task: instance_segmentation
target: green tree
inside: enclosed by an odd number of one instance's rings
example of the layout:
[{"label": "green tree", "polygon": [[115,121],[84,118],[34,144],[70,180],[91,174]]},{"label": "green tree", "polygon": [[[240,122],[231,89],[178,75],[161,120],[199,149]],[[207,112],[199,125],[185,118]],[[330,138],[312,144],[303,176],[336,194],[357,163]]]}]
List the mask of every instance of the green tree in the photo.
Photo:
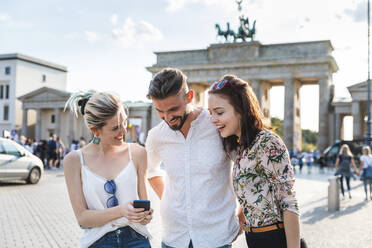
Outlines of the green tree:
[{"label": "green tree", "polygon": [[274,128],[274,132],[282,138],[283,138],[283,121],[278,118],[274,117],[272,117],[271,120],[271,126]]},{"label": "green tree", "polygon": [[[317,137],[318,133],[311,130],[306,129],[302,129],[302,149],[303,151],[316,150],[317,148]],[[280,136],[282,139],[283,137],[283,121],[278,118],[272,116],[271,121],[271,125],[274,129],[274,132]]]}]

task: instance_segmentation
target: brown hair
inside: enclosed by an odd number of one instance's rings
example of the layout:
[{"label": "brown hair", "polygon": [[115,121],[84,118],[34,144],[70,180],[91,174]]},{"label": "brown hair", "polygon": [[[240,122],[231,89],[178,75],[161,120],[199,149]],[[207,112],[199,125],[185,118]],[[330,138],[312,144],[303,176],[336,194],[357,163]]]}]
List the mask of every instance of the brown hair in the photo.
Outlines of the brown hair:
[{"label": "brown hair", "polygon": [[224,149],[229,152],[237,148],[239,144],[246,148],[250,146],[259,132],[266,128],[271,129],[272,128],[263,122],[263,116],[257,98],[252,89],[247,82],[234,75],[225,75],[220,79],[226,81],[224,85],[220,88],[215,86],[219,83],[215,83],[208,92],[210,94],[217,94],[226,99],[227,99],[234,109],[241,117],[240,123],[241,131],[241,135],[239,143],[235,135],[223,138]]},{"label": "brown hair", "polygon": [[178,94],[182,90],[184,89],[186,94],[188,92],[187,79],[186,75],[178,69],[174,68],[165,68],[156,74],[150,83],[148,91],[147,98],[152,99],[152,98],[157,99],[164,99],[170,96]]}]

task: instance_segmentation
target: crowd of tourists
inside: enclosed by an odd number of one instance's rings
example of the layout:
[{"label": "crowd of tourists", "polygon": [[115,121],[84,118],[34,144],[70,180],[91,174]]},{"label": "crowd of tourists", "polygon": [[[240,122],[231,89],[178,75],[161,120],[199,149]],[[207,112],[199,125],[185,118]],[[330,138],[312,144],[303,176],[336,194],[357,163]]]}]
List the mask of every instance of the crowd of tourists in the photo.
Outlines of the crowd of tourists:
[{"label": "crowd of tourists", "polygon": [[[296,167],[300,168],[298,172],[302,173],[303,164],[307,165],[308,172],[310,175],[313,166],[318,164],[320,173],[325,173],[325,167],[330,172],[339,177],[342,199],[345,199],[345,192],[344,183],[346,183],[348,198],[352,199],[350,183],[351,179],[359,179],[363,181],[365,194],[365,201],[372,200],[372,158],[370,146],[364,146],[362,149],[362,154],[357,161],[359,161],[359,165],[356,164],[356,158],[352,153],[348,145],[342,145],[334,163],[327,163],[322,155],[321,157],[318,151],[315,152],[311,151],[305,152],[291,151],[290,153],[291,163],[296,173]],[[369,194],[367,193],[369,188]]]},{"label": "crowd of tourists", "polygon": [[26,150],[40,158],[43,162],[45,169],[57,170],[56,169],[60,168],[63,162],[63,157],[71,151],[80,149],[86,145],[86,140],[82,137],[78,140],[72,140],[72,144],[69,147],[64,144],[60,138],[53,134],[51,134],[48,140],[40,140],[38,141],[34,139],[28,138],[24,136],[16,137],[12,137],[12,140],[23,146]]}]

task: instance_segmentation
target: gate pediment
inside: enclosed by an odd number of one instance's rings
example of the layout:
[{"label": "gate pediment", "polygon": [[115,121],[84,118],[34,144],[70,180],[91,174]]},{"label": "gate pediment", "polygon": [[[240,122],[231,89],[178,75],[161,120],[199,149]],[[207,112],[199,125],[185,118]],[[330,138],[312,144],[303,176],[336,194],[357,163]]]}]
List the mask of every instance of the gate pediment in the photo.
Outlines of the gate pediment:
[{"label": "gate pediment", "polygon": [[43,87],[36,90],[26,94],[20,97],[18,97],[18,100],[22,101],[24,108],[45,108],[64,107],[64,103],[67,101],[71,94],[70,92],[65,91],[47,87]]},{"label": "gate pediment", "polygon": [[362,101],[367,100],[367,98],[368,86],[366,81],[363,82],[359,83],[358,83],[348,87],[347,88],[351,96],[353,101]]}]

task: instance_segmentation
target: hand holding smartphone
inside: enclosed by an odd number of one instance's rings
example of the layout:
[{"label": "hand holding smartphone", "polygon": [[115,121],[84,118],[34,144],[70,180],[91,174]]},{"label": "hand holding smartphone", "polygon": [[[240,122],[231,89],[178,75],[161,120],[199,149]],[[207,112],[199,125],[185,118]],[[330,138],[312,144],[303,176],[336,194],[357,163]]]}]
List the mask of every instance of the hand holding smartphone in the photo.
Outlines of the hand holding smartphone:
[{"label": "hand holding smartphone", "polygon": [[143,208],[146,210],[144,211],[149,211],[150,209],[150,201],[148,200],[134,200],[133,203],[133,207],[136,208]]}]

